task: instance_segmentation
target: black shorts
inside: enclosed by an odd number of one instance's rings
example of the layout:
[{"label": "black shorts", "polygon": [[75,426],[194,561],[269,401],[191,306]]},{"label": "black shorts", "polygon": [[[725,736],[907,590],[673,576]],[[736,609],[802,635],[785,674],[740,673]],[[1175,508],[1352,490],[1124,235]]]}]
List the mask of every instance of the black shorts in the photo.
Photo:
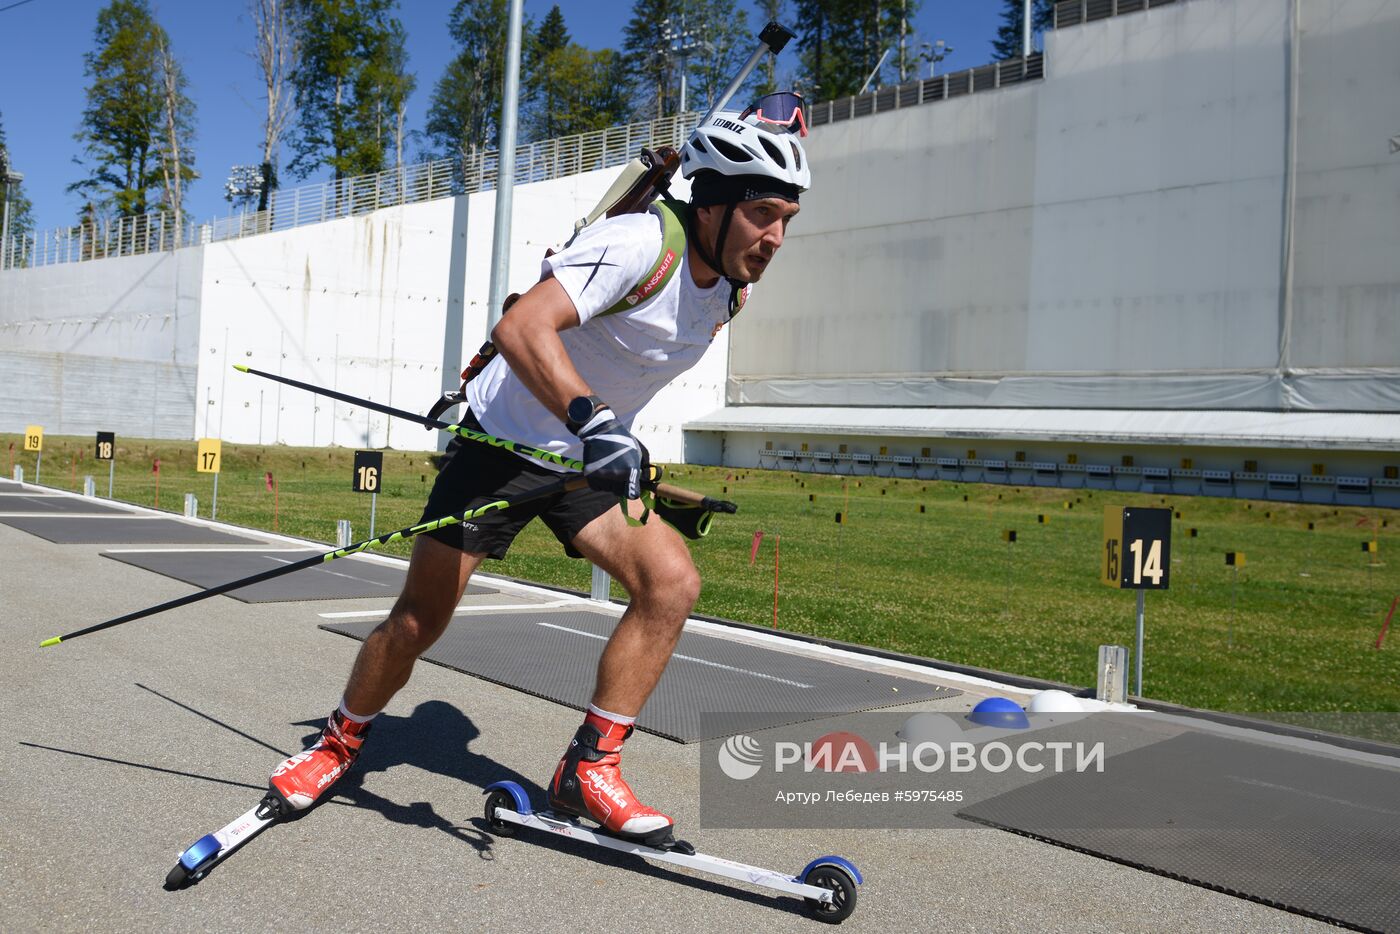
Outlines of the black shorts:
[{"label": "black shorts", "polygon": [[[504,449],[454,436],[448,446],[444,463],[434,483],[420,522],[428,522],[499,500],[530,493],[544,483],[557,479],[561,474]],[[509,509],[491,511],[475,519],[423,533],[451,547],[501,560],[515,537],[532,518],[540,517],[564,546],[569,557],[583,557],[572,547],[572,539],[588,524],[611,508],[620,508],[618,495],[583,488],[535,500]],[[461,421],[462,426],[477,431],[483,430],[469,410]]]}]

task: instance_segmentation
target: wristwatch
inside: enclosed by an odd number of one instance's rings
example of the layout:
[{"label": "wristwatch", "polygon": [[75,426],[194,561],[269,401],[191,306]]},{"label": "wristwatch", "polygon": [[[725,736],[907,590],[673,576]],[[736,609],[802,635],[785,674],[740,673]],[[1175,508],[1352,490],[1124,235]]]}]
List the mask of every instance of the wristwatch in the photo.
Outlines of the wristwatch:
[{"label": "wristwatch", "polygon": [[595,395],[575,397],[569,404],[566,410],[566,425],[575,435],[582,429],[599,409],[606,407],[601,398]]}]

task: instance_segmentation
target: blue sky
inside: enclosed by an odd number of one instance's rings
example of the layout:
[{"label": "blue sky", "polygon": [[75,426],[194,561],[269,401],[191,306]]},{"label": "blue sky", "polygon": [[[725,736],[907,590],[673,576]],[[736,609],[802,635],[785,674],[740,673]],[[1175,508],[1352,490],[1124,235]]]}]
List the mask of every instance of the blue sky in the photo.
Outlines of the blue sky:
[{"label": "blue sky", "polygon": [[[80,150],[73,138],[84,104],[83,55],[92,49],[92,31],[104,0],[30,0],[0,12],[6,80],[0,83],[0,111],[15,169],[25,174],[24,190],[33,203],[36,225],[40,230],[75,223],[81,201],[64,190],[83,173],[73,160]],[[243,0],[152,0],[156,16],[171,36],[172,49],[185,67],[197,109],[196,166],[202,177],[190,189],[187,208],[199,221],[228,212],[222,185],[232,164],[256,162],[260,151],[261,83],[250,52],[252,27]],[[990,41],[999,25],[1002,0],[926,0],[912,25],[920,41],[944,40],[955,50],[940,67],[940,71],[958,70],[990,61]],[[407,31],[411,70],[418,74],[418,89],[410,101],[409,127],[421,129],[431,89],[454,52],[445,25],[454,0],[400,0],[400,15]],[[573,40],[594,48],[619,46],[633,0],[558,0]],[[525,0],[526,15],[540,20],[555,0]],[[800,33],[801,26],[789,13],[786,23]],[[782,58],[790,65],[795,57],[791,49]],[[0,0],[0,9],[17,1]],[[285,184],[302,184],[289,177]]]}]

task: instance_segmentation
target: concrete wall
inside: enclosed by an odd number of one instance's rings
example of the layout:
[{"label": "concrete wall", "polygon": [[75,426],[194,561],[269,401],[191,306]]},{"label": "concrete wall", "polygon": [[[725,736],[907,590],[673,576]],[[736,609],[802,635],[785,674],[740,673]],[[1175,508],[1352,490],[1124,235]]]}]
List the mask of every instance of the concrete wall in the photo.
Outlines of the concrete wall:
[{"label": "concrete wall", "polygon": [[[485,338],[494,197],[493,191],[378,211],[373,214],[162,254],[20,270],[0,274],[0,362],[17,376],[0,389],[0,426],[9,431],[37,422],[53,433],[104,430],[145,437],[220,437],[231,442],[434,449],[439,435],[409,423],[233,371],[237,363],[423,413],[441,392],[445,356],[465,362]],[[568,237],[574,219],[589,212],[617,174],[612,169],[521,187],[515,191],[510,285],[521,292],[537,281],[544,249]],[[657,460],[677,461],[683,457],[682,422],[721,407],[727,361],[725,340],[720,339],[697,367],[662,393],[637,417],[636,429]],[[458,317],[459,348],[443,353],[449,316]],[[456,386],[456,362],[447,381]]]},{"label": "concrete wall", "polygon": [[7,271],[0,275],[0,415],[0,431],[21,431],[26,424],[41,424],[51,433],[86,433],[104,429],[139,437],[189,437],[194,429],[203,247],[167,253]]},{"label": "concrete wall", "polygon": [[1387,138],[1400,130],[1400,4],[1378,0],[1304,0],[1294,31],[1294,0],[1193,0],[1047,34],[1047,80],[815,128],[808,141],[815,185],[769,278],[785,300],[769,314],[736,321],[729,402],[739,404],[1295,409],[1386,411],[1400,409],[1400,208],[1400,159],[1388,152]]}]

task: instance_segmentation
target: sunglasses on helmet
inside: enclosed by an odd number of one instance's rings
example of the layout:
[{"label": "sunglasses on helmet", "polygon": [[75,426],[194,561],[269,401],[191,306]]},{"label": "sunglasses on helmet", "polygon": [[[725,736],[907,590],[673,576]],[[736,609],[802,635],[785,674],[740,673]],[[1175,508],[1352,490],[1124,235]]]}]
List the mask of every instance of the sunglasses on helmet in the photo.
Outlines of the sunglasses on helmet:
[{"label": "sunglasses on helmet", "polygon": [[764,123],[769,125],[768,129],[796,132],[803,138],[808,134],[804,113],[805,106],[802,96],[795,92],[776,92],[762,97],[742,113],[741,119],[753,115]]}]

